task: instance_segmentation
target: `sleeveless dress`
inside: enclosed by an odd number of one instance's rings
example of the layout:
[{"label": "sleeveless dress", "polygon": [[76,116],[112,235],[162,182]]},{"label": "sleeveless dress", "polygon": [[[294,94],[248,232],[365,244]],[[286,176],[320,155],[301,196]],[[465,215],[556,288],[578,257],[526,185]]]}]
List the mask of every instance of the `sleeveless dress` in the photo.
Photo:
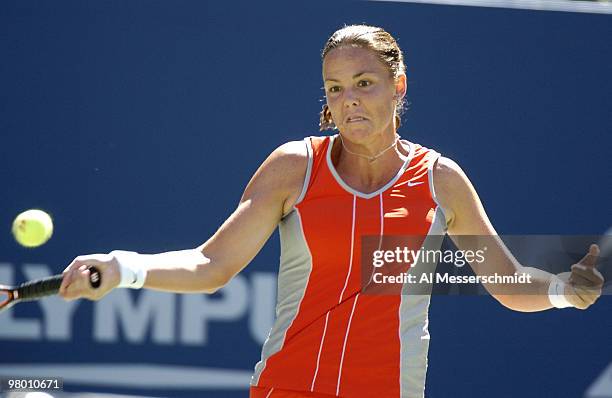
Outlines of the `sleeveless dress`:
[{"label": "sleeveless dress", "polygon": [[[362,242],[364,237],[395,235],[421,235],[421,246],[438,247],[446,230],[446,218],[435,197],[432,177],[434,164],[441,154],[416,144],[403,141],[409,148],[407,159],[393,179],[377,191],[365,194],[352,189],[339,176],[331,160],[331,150],[335,137],[308,137],[304,139],[308,153],[308,166],[303,188],[293,210],[282,219],[280,226],[281,250],[275,322],[263,346],[261,360],[257,363],[251,382],[250,396],[254,398],[305,397],[423,397],[429,341],[428,322],[429,294],[364,294],[362,287]],[[410,286],[401,286],[404,293]]]}]

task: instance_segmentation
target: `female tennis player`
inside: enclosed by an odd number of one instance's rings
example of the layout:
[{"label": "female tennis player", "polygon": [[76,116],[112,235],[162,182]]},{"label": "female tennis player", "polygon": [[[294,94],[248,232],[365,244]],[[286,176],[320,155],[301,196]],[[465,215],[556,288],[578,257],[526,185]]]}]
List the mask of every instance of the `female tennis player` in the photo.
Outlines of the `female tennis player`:
[{"label": "female tennis player", "polygon": [[[336,129],[337,135],[306,138],[281,145],[263,162],[247,186],[237,208],[212,237],[198,248],[150,255],[122,251],[77,257],[66,269],[60,292],[65,299],[87,298],[97,301],[114,288],[145,288],[174,292],[214,292],[224,286],[252,260],[278,225],[280,229],[281,246],[276,319],[264,346],[252,379],[250,393],[255,398],[304,397],[424,397],[429,338],[428,315],[429,294],[365,294],[361,283],[362,255],[362,236],[404,235],[423,236],[416,246],[427,246],[432,237],[448,234],[460,250],[474,249],[472,235],[497,236],[469,179],[456,163],[433,150],[399,137],[400,114],[407,87],[403,55],[394,38],[381,28],[354,24],[334,32],[322,51],[322,69],[326,99],[320,118],[321,130]],[[498,237],[487,249],[486,261],[470,263],[476,275],[529,275],[531,282],[527,290],[513,291],[509,285],[503,294],[488,288],[499,302],[510,309],[527,312],[566,307],[586,309],[600,296],[603,278],[594,266],[600,249],[593,244],[582,260],[565,273],[555,275],[519,264]],[[95,265],[102,273],[102,286],[96,290],[89,287],[88,266]]]}]

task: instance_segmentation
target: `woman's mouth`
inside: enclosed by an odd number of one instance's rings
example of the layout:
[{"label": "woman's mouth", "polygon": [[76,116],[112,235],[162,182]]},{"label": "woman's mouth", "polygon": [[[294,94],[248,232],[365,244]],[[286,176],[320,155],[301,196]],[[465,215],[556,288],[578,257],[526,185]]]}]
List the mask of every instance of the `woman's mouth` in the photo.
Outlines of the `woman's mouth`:
[{"label": "woman's mouth", "polygon": [[353,123],[365,121],[368,120],[364,117],[360,116],[350,116],[346,118],[346,123]]}]

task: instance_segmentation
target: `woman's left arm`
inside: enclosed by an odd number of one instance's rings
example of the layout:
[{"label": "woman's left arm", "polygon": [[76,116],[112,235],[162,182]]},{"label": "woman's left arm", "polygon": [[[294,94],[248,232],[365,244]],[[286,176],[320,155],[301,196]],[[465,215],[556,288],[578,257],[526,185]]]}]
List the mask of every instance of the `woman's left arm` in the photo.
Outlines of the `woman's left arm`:
[{"label": "woman's left arm", "polygon": [[[474,262],[470,264],[476,275],[509,275],[525,273],[530,275],[531,284],[511,285],[483,285],[503,305],[516,311],[531,312],[544,310],[565,304],[581,309],[586,309],[596,301],[601,294],[604,278],[595,267],[600,248],[592,244],[589,251],[580,262],[571,266],[571,271],[555,275],[540,269],[522,266],[507,248],[494,229],[474,188],[467,176],[455,162],[441,156],[434,167],[434,187],[438,201],[447,215],[448,234],[459,250],[478,250],[476,236],[487,236],[487,249],[484,261],[480,263]],[[559,286],[558,296],[548,294],[552,283],[553,290]]]}]

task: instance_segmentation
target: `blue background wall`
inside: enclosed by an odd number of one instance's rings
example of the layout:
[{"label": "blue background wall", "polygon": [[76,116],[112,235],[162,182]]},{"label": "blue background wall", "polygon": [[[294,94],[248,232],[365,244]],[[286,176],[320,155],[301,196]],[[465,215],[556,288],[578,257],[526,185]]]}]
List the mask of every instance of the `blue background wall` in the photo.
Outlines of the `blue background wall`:
[{"label": "blue background wall", "polygon": [[[435,149],[457,161],[470,176],[499,234],[599,234],[612,225],[610,154],[612,146],[611,15],[598,15],[369,2],[306,2],[290,5],[188,1],[130,1],[4,1],[0,6],[0,228],[0,271],[17,282],[26,278],[27,263],[44,264],[50,272],[58,273],[77,255],[121,248],[153,253],[196,246],[210,236],[235,207],[246,183],[261,161],[280,143],[316,134],[322,96],[319,52],[328,35],[345,23],[367,23],[383,26],[398,38],[407,62],[410,108],[403,118],[401,136]],[[430,314],[431,347],[427,397],[579,397],[612,359],[612,301],[606,296],[586,312],[570,310],[525,314],[508,311],[490,297],[434,297]],[[260,343],[251,331],[255,317],[265,326],[271,315],[269,280],[277,268],[278,242],[275,236],[239,279],[234,303],[243,303],[230,320],[209,321],[205,343],[187,345],[181,337],[181,298],[161,298],[176,310],[176,326],[166,344],[155,340],[152,329],[131,341],[121,329],[113,342],[106,342],[97,335],[92,303],[78,302],[67,333],[49,331],[39,304],[18,307],[0,319],[1,374],[16,364],[70,363],[187,365],[251,371],[259,356]],[[27,250],[16,246],[8,230],[16,213],[34,206],[48,210],[55,218],[55,237],[41,249]],[[99,386],[66,382],[66,390],[130,392],[154,395],[203,396],[202,391],[136,387]],[[31,337],[7,330],[17,321],[38,323],[40,330]],[[207,396],[246,396],[245,390],[210,391]],[[224,301],[223,291],[211,298],[212,305]]]}]

